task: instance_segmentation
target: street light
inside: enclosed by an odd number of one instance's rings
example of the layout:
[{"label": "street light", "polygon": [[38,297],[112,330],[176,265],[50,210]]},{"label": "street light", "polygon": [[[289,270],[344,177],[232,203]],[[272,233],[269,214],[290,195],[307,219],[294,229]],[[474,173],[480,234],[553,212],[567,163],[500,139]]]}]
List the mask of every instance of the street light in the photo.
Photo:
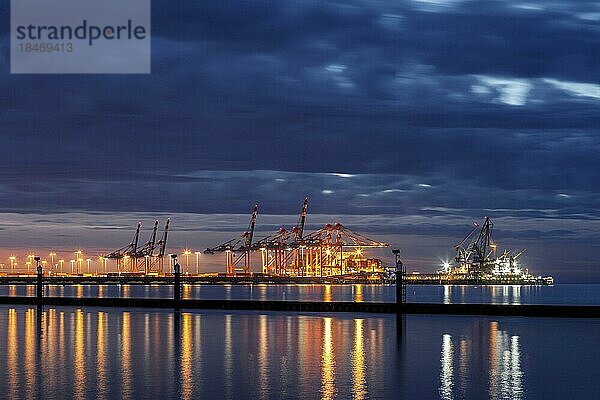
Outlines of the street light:
[{"label": "street light", "polygon": [[185,249],[183,254],[186,256],[186,272],[189,273],[189,257],[191,253],[191,251],[187,249]]},{"label": "street light", "polygon": [[55,268],[54,258],[57,254],[53,251],[52,250],[49,254],[49,255],[51,259],[51,268]]},{"label": "street light", "polygon": [[106,273],[106,268],[105,261],[106,259],[102,256],[97,257],[99,258],[100,266],[100,270],[105,273]]},{"label": "street light", "polygon": [[81,264],[80,266],[81,261],[80,260],[83,253],[82,250],[78,250],[74,252],[74,253],[76,257],[75,258],[77,265],[77,269],[76,270],[77,274],[79,274],[81,269]]},{"label": "street light", "polygon": [[198,276],[199,274],[199,257],[201,253],[199,252],[195,252],[196,258],[196,272]]}]

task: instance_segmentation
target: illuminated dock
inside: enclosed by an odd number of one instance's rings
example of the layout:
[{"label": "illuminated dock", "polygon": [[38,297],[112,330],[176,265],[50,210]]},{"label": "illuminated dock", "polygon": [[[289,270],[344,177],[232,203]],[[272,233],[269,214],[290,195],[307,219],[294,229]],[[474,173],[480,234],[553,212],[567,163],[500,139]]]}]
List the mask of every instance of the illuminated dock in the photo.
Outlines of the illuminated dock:
[{"label": "illuminated dock", "polygon": [[[182,275],[182,284],[228,285],[261,284],[392,284],[396,281],[380,277],[374,279],[369,275],[316,277],[282,276],[273,276],[256,274],[245,276],[241,275],[227,276],[214,274],[208,276]],[[75,275],[55,276],[43,276],[44,285],[117,285],[121,284],[138,285],[148,285],[152,284],[173,285],[174,278],[172,274],[165,276],[137,275],[101,275],[79,276]],[[0,284],[9,285],[32,285],[36,283],[36,276],[0,276]]]}]

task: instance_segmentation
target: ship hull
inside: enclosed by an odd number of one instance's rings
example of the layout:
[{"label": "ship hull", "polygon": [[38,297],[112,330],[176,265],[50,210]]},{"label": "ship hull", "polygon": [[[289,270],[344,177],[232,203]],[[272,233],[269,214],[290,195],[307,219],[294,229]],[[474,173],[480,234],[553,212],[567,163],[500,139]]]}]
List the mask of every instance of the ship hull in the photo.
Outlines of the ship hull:
[{"label": "ship hull", "polygon": [[552,277],[514,276],[492,276],[480,277],[458,276],[450,276],[443,274],[411,274],[406,276],[406,283],[417,285],[553,285],[554,281]]}]

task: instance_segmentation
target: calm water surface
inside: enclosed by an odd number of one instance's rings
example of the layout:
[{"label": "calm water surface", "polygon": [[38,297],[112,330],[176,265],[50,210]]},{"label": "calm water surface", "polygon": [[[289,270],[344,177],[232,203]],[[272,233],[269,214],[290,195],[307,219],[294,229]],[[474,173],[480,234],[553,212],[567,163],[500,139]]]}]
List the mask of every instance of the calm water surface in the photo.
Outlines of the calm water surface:
[{"label": "calm water surface", "polygon": [[[534,304],[557,304],[600,305],[600,284],[559,284],[552,286],[470,286],[408,285],[407,300],[411,302],[452,303]],[[276,300],[328,301],[395,302],[395,286],[391,285],[183,285],[183,298],[192,299]],[[172,287],[168,285],[50,285],[44,290],[47,296],[87,297],[125,297],[172,298]],[[31,285],[0,285],[0,296],[12,295],[25,296],[35,296],[35,287]]]},{"label": "calm water surface", "polygon": [[6,398],[57,398],[98,399],[121,398],[294,399],[390,399],[401,398],[424,399],[484,398],[501,399],[600,399],[600,384],[596,374],[600,368],[600,352],[596,346],[600,335],[600,320],[582,320],[531,318],[495,318],[440,316],[406,316],[359,314],[336,314],[184,312],[180,314],[157,310],[47,308],[40,314],[35,308],[0,306],[0,363],[0,393]]}]

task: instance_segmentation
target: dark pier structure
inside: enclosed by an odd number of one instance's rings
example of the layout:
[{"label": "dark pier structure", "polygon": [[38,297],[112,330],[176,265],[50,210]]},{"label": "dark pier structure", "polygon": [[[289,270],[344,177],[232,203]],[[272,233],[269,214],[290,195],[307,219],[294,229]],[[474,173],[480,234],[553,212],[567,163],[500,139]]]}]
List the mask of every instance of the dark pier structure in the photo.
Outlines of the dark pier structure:
[{"label": "dark pier structure", "polygon": [[[416,314],[477,315],[570,318],[600,318],[600,306],[566,306],[544,305],[504,305],[482,304],[446,304],[408,303],[401,305],[395,303],[355,302],[318,302],[296,301],[257,301],[235,300],[210,300],[126,298],[84,298],[62,297],[43,297],[43,305],[49,306],[138,308],[175,309],[177,305],[182,310],[232,310],[255,311],[278,311],[328,313],[338,312],[361,313]],[[0,300],[0,304],[11,305],[37,305],[39,300],[35,297],[24,297],[2,296]]]},{"label": "dark pier structure", "polygon": [[407,303],[405,295],[404,266],[399,256],[399,250],[393,250],[396,257],[396,273],[398,280],[396,302],[333,302],[285,301],[215,300],[181,299],[181,284],[180,269],[176,255],[172,255],[174,268],[173,275],[173,299],[155,298],[84,298],[62,297],[44,297],[43,290],[44,280],[42,268],[38,263],[36,282],[36,297],[0,296],[0,304],[21,305],[37,305],[38,309],[44,306],[107,307],[133,308],[135,307],[171,309],[178,311],[182,309],[272,311],[307,312],[327,313],[336,312],[367,313],[418,314],[490,315],[501,316],[580,318],[600,318],[600,306],[518,305],[474,304],[449,304]]}]

